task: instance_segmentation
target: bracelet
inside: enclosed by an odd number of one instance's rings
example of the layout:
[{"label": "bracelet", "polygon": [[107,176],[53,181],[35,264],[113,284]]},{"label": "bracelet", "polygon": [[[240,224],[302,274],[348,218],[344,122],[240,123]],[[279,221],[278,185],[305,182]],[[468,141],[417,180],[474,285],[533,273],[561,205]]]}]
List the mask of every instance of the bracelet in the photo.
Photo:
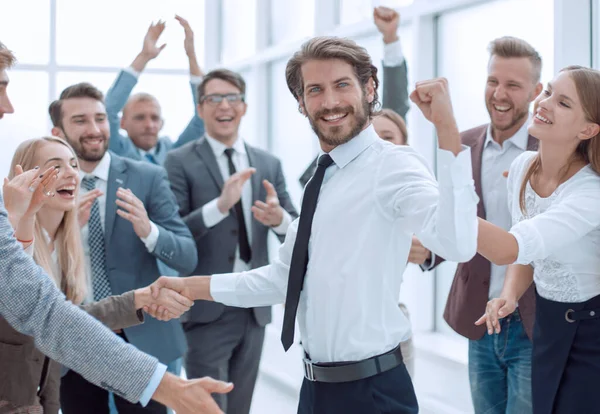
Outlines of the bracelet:
[{"label": "bracelet", "polygon": [[24,244],[29,244],[33,243],[34,239],[28,240],[22,240],[18,238],[16,238],[17,241]]}]

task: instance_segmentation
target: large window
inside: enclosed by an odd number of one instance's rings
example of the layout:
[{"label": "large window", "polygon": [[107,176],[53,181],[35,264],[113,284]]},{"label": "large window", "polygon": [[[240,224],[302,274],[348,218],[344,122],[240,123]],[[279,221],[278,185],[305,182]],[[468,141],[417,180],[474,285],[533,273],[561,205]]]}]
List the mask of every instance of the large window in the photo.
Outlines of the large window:
[{"label": "large window", "polygon": [[227,63],[244,59],[250,57],[255,53],[257,45],[256,38],[257,22],[256,16],[257,0],[222,0],[222,26],[221,24],[222,52],[221,57],[223,62]]},{"label": "large window", "polygon": [[[509,35],[524,39],[534,46],[543,58],[542,82],[546,82],[552,78],[554,71],[553,63],[554,49],[553,8],[548,0],[505,0],[492,2],[443,14],[438,21],[438,75],[448,78],[453,102],[453,108],[460,130],[464,130],[490,121],[484,102],[484,93],[489,55],[487,48],[490,41],[498,37]],[[436,278],[436,327],[440,332],[453,332],[442,318],[443,311],[456,267],[456,263],[444,263],[438,267]],[[534,22],[546,22],[543,24],[534,24]]]},{"label": "large window", "polygon": [[270,34],[270,39],[272,44],[283,43],[310,36],[314,33],[315,1],[292,1],[270,0],[271,9],[270,12],[271,17]]}]

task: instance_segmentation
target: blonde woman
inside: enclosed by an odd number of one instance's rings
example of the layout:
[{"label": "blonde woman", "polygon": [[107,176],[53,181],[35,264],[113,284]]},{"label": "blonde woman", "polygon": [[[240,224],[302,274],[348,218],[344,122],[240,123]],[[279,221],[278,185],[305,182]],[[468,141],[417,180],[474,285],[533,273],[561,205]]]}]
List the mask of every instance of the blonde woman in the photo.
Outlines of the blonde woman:
[{"label": "blonde woman", "polygon": [[[79,217],[77,208],[79,182],[77,157],[68,143],[57,137],[46,137],[27,141],[20,145],[13,158],[9,178],[4,180],[4,186],[18,187],[19,191],[29,191],[33,193],[30,204],[14,207],[8,212],[16,237],[39,265],[43,267],[61,289],[67,298],[77,305],[87,302],[89,283],[85,276],[85,263],[80,235]],[[60,367],[35,348],[33,339],[12,329],[4,319],[0,318],[0,407],[0,413],[33,413],[56,414],[59,410]],[[142,308],[150,309],[151,304],[161,304],[169,310],[159,314],[150,311],[151,315],[163,320],[178,317],[192,306],[192,302],[172,291],[168,291],[156,300],[152,299],[149,288],[142,288],[117,296],[109,297],[96,303],[87,303],[81,307],[113,330],[123,329],[143,322]],[[93,343],[89,350],[93,353]]]}]

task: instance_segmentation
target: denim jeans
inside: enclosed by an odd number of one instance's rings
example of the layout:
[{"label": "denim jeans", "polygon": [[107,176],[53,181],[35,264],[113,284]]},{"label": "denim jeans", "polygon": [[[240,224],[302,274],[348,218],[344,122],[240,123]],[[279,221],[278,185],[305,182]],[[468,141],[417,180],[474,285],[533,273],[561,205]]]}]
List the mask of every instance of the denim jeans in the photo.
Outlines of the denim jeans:
[{"label": "denim jeans", "polygon": [[[177,376],[181,376],[182,365],[183,359],[182,357],[173,361],[167,365],[167,371]],[[114,397],[113,393],[109,393],[109,406],[110,414],[119,414],[117,409],[114,401]],[[167,412],[170,414],[173,412],[170,408],[167,408]]]},{"label": "denim jeans", "polygon": [[501,330],[500,334],[485,335],[479,340],[469,340],[469,377],[472,398],[476,414],[532,414],[531,374],[532,345],[525,332],[518,310],[511,315],[500,320]]}]

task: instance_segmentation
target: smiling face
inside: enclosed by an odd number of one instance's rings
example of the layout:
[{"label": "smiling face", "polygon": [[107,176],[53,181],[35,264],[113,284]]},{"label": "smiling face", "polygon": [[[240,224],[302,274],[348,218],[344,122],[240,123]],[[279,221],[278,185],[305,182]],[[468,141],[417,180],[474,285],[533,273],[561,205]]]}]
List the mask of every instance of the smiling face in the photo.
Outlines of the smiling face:
[{"label": "smiling face", "polygon": [[339,145],[346,143],[359,134],[369,124],[369,106],[374,97],[374,89],[372,79],[370,79],[366,86],[361,85],[351,65],[340,59],[328,59],[320,60],[314,59],[306,62],[301,66],[302,80],[304,88],[300,104],[301,109],[308,118],[312,128],[319,138],[324,150],[329,151]]},{"label": "smiling face", "polygon": [[40,167],[40,172],[52,167],[59,167],[58,172],[58,179],[55,184],[56,192],[55,196],[48,199],[44,205],[43,209],[51,209],[63,212],[71,211],[76,206],[77,194],[79,184],[78,165],[77,160],[71,149],[65,145],[55,141],[44,141],[37,149],[34,156],[33,164]]},{"label": "smiling face", "polygon": [[485,92],[485,99],[495,139],[500,140],[513,136],[527,120],[528,116],[529,105],[535,98],[541,89],[541,85],[534,82],[534,70],[532,62],[527,58],[506,58],[493,55],[489,61],[488,70],[488,75]]},{"label": "smiling face", "polygon": [[574,148],[583,140],[591,138],[598,133],[599,126],[588,119],[575,83],[568,71],[563,71],[556,76],[553,81],[548,83],[547,88],[539,95],[534,104],[534,119],[528,129],[530,134],[543,142],[556,143]]},{"label": "smiling face", "polygon": [[241,100],[235,100],[223,99],[217,103],[210,99],[211,96],[224,95],[238,96],[242,93],[240,89],[233,84],[223,79],[215,78],[206,83],[201,101],[198,105],[198,115],[204,120],[206,131],[209,136],[225,143],[230,143],[236,139],[238,135],[240,122],[246,112],[247,104]]},{"label": "smiling face", "polygon": [[156,146],[158,141],[158,137],[163,125],[163,121],[161,113],[161,108],[157,100],[147,94],[142,96],[132,97],[124,109],[121,121],[121,127],[125,130],[135,146],[145,151],[148,151]]}]

